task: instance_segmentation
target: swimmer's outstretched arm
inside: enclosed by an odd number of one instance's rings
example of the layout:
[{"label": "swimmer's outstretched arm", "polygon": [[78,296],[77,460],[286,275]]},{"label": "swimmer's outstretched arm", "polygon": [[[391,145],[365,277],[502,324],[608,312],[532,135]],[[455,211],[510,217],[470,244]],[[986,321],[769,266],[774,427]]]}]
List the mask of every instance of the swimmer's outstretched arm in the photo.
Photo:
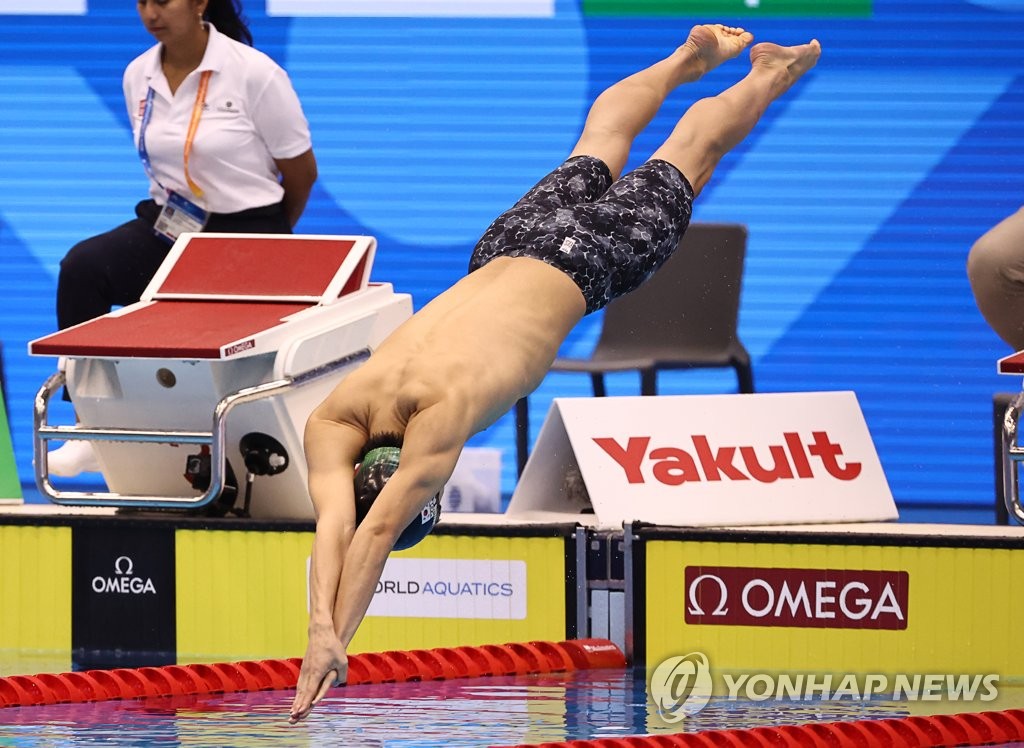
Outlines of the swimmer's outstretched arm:
[{"label": "swimmer's outstretched arm", "polygon": [[347,648],[360,624],[371,601],[388,556],[402,531],[412,522],[431,498],[442,490],[452,473],[468,434],[461,429],[458,416],[445,414],[434,405],[410,417],[404,436],[399,466],[386,484],[357,530],[348,551],[340,583],[335,622],[342,646]]},{"label": "swimmer's outstretched arm", "polygon": [[314,413],[307,425],[305,435],[305,451],[309,473],[309,489],[316,514],[316,531],[313,544],[310,574],[310,611],[307,648],[298,680],[296,693],[290,712],[290,721],[295,722],[303,718],[336,682],[344,683],[347,676],[347,657],[338,637],[335,621],[339,585],[345,560],[355,529],[353,471],[365,438],[353,428],[332,420],[323,418]]},{"label": "swimmer's outstretched arm", "polygon": [[[390,553],[399,535],[434,495],[441,491],[450,477],[467,436],[455,419],[446,417],[429,408],[411,417],[405,435],[399,467],[387,483],[358,529],[348,535],[343,561],[331,577],[326,569],[313,603],[316,625],[311,614],[310,638],[290,716],[293,723],[305,718],[335,682],[344,682],[347,676],[347,649],[366,613]],[[337,579],[333,616],[333,637],[327,638],[320,613],[331,579]],[[314,549],[328,551],[336,532],[319,517]],[[309,444],[306,457],[310,460],[311,494],[313,490],[314,463],[321,446]],[[348,494],[352,496],[352,469],[350,465],[346,481]],[[315,440],[317,430],[307,427],[307,440]],[[354,497],[348,501],[354,520]]]}]

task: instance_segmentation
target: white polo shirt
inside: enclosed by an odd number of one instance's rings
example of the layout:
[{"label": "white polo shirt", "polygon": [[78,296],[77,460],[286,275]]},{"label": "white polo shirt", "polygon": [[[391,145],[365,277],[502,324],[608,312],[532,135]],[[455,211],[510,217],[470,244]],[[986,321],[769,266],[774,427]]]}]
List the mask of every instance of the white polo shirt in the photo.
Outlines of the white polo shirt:
[{"label": "white polo shirt", "polygon": [[[161,68],[161,43],[154,46],[127,65],[123,78],[123,90],[137,148],[147,93],[151,86],[154,92],[151,116],[145,134],[145,144],[155,178],[150,177],[150,195],[160,205],[166,204],[166,189],[173,190],[211,212],[230,213],[279,203],[283,194],[274,160],[297,157],[312,148],[309,128],[297,96],[285,71],[265,54],[228,37],[209,24],[209,39],[201,64],[184,80],[173,96]],[[204,107],[189,157],[189,175],[205,194],[201,198],[192,194],[184,175],[184,147],[203,71],[211,71]]]}]

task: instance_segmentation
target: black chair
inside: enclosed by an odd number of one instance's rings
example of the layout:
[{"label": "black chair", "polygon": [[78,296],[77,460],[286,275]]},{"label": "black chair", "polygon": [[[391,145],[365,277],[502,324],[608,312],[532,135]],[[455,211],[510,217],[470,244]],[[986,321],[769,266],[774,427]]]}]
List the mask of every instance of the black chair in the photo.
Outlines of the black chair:
[{"label": "black chair", "polygon": [[[747,235],[747,228],[742,224],[694,223],[689,227],[676,252],[654,276],[638,289],[610,303],[605,310],[599,339],[590,357],[585,359],[557,358],[551,371],[587,373],[591,376],[594,396],[602,397],[606,394],[604,377],[605,373],[636,370],[640,373],[641,395],[656,395],[658,370],[727,367],[735,369],[740,393],[754,392],[754,378],[749,354],[738,337],[737,326]],[[521,474],[526,462],[529,447],[528,400],[524,397],[515,406],[518,469]]]}]

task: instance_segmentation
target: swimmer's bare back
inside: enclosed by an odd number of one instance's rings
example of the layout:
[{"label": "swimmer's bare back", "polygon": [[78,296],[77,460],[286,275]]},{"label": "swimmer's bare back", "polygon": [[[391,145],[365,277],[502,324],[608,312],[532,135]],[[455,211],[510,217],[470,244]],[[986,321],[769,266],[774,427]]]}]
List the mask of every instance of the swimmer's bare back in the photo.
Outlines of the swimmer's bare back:
[{"label": "swimmer's bare back", "polygon": [[464,278],[437,297],[391,334],[364,364],[344,380],[320,408],[320,415],[370,432],[393,431],[403,433],[411,415],[434,405],[441,405],[466,426],[467,436],[491,425],[521,397],[534,389],[545,376],[564,339],[585,313],[585,301],[577,286],[562,272],[538,260],[527,258],[497,258]]}]

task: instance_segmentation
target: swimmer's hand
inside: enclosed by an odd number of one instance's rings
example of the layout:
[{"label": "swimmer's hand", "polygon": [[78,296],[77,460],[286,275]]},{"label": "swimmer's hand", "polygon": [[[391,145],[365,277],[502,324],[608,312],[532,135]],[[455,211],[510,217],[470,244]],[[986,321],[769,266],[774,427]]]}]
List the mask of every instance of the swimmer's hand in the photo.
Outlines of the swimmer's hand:
[{"label": "swimmer's hand", "polygon": [[310,638],[297,683],[296,694],[290,710],[289,723],[295,724],[308,716],[314,707],[326,694],[331,687],[342,685],[347,681],[348,663],[347,656],[332,628],[310,632]]}]

